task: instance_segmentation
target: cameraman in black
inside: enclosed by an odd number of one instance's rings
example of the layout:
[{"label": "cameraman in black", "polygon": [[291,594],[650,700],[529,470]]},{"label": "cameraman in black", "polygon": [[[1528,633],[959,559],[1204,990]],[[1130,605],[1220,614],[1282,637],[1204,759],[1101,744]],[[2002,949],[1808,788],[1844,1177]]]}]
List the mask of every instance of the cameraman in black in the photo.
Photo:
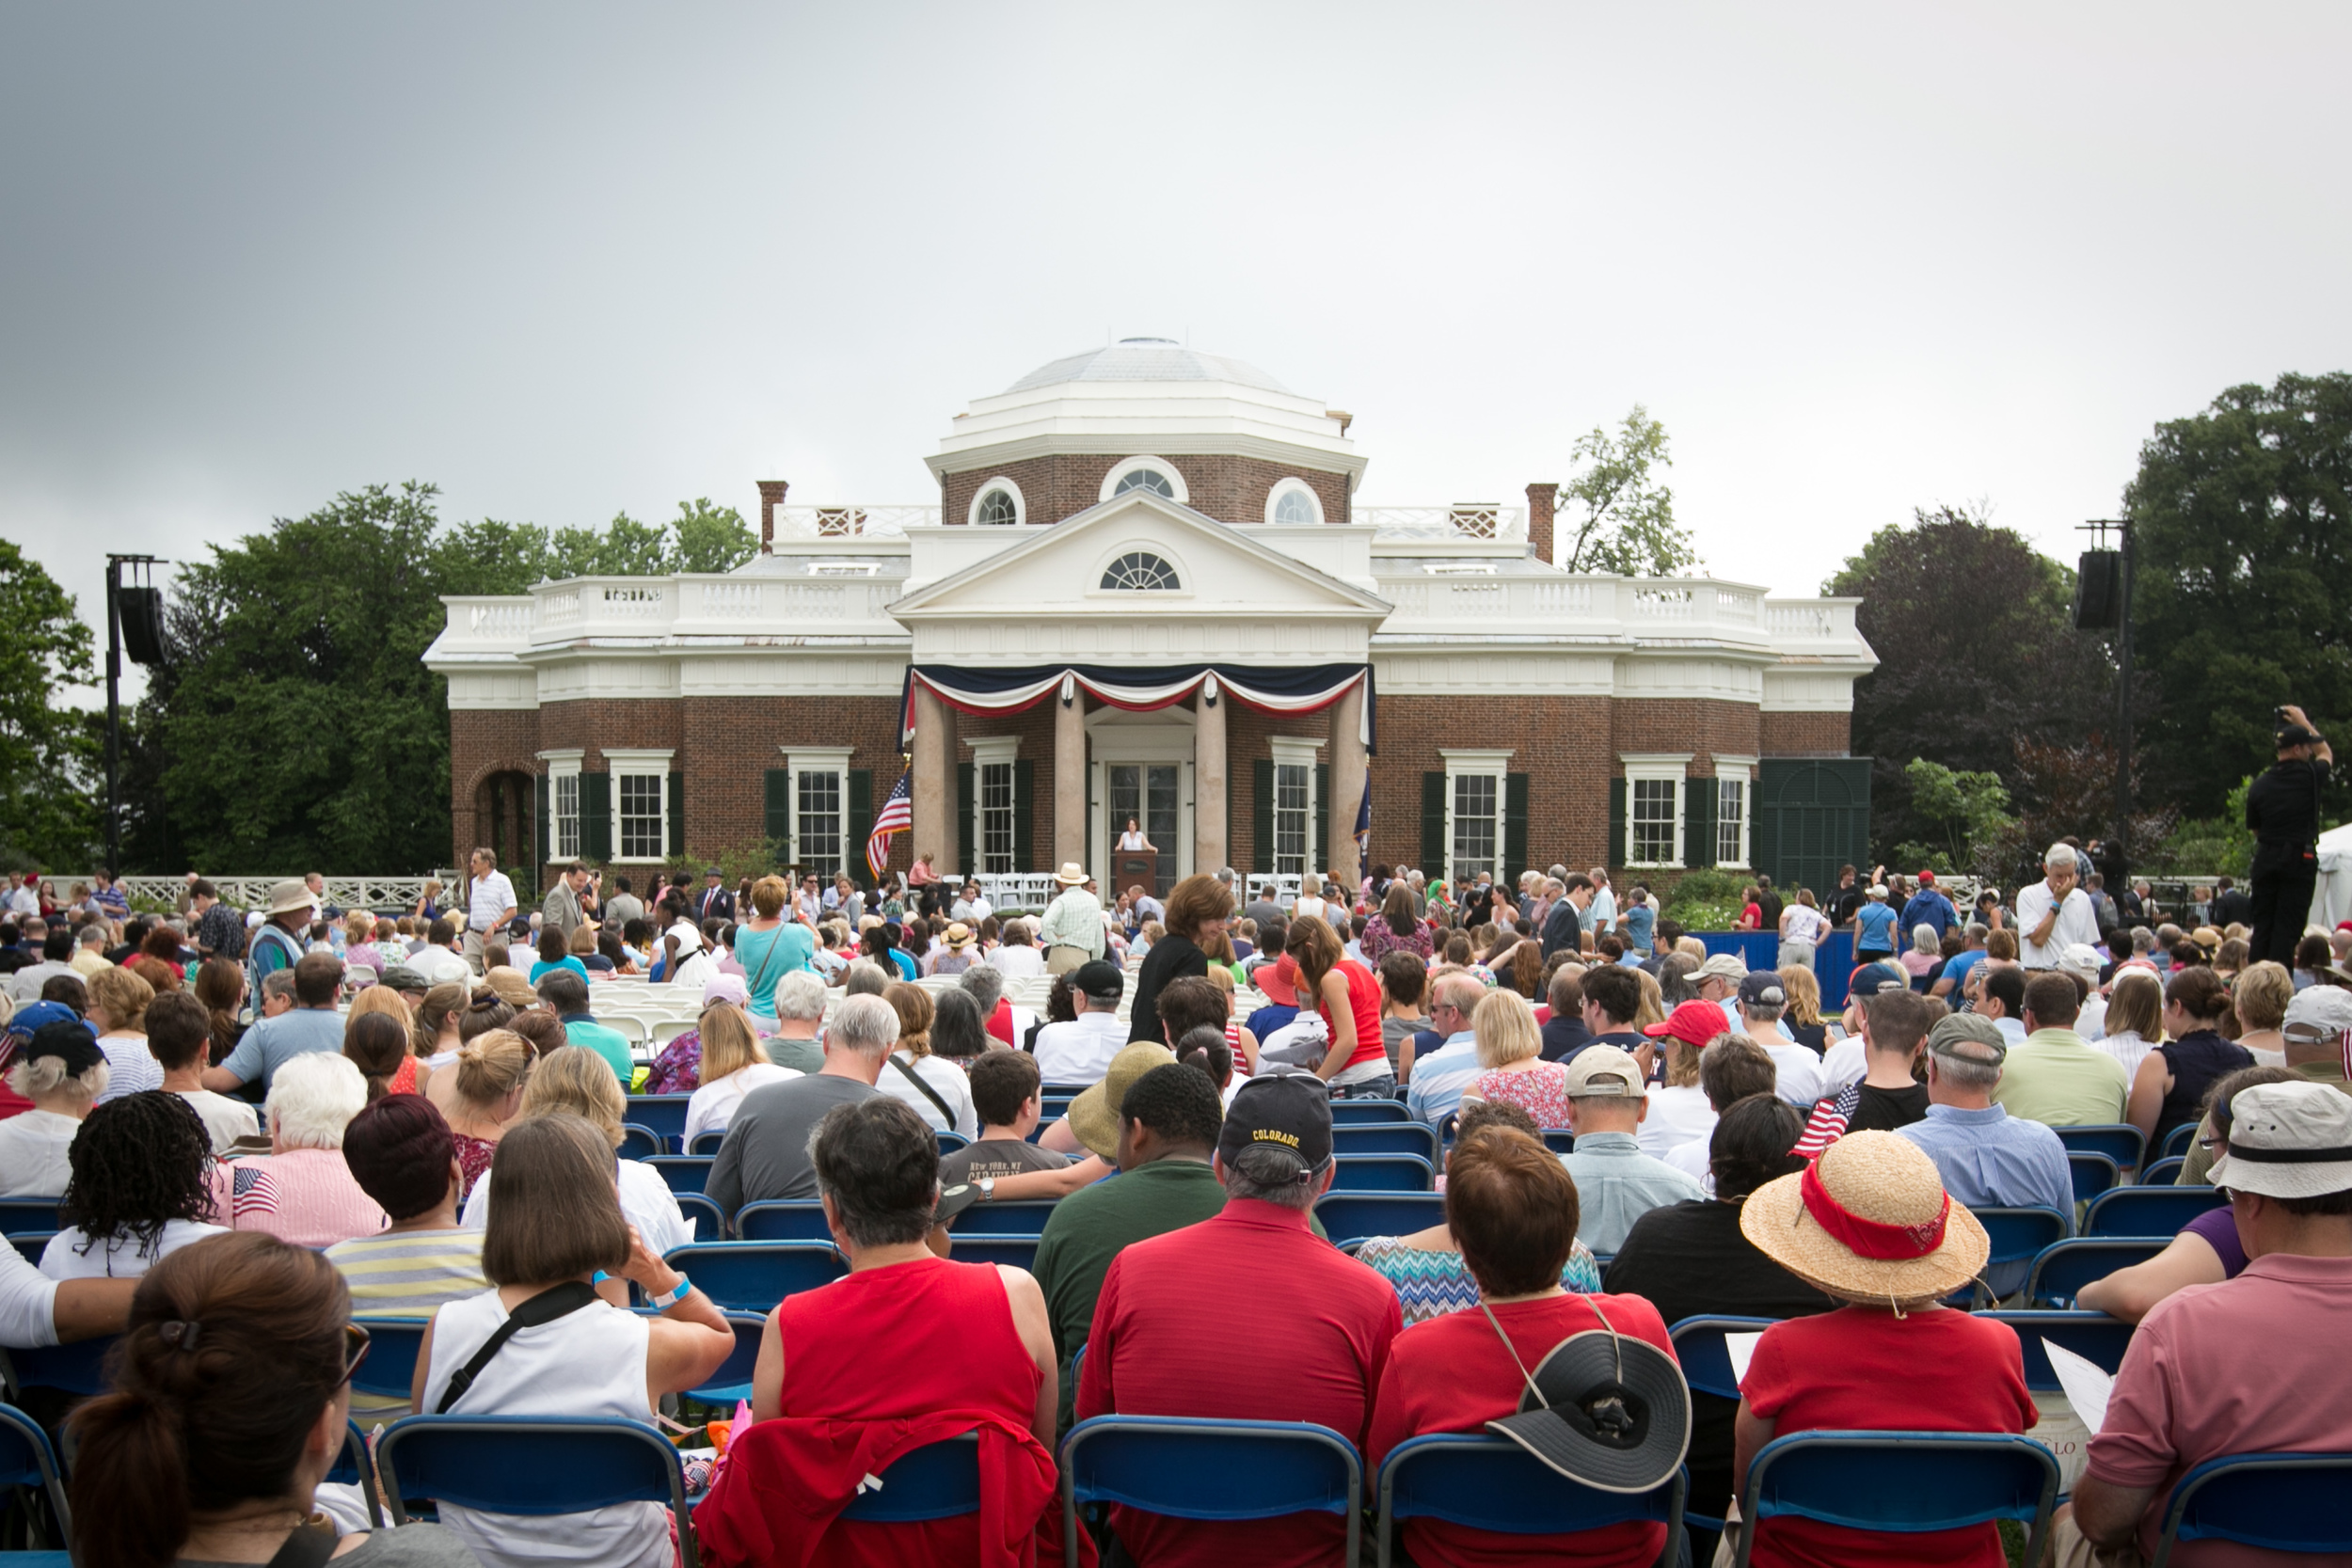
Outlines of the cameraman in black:
[{"label": "cameraman in black", "polygon": [[2269,959],[2292,968],[2294,950],[2307,922],[2316,885],[2316,843],[2320,831],[2320,797],[2331,775],[2332,752],[2297,705],[2278,707],[2277,762],[2249,788],[2246,821],[2258,839],[2251,868],[2252,933],[2249,962]]}]

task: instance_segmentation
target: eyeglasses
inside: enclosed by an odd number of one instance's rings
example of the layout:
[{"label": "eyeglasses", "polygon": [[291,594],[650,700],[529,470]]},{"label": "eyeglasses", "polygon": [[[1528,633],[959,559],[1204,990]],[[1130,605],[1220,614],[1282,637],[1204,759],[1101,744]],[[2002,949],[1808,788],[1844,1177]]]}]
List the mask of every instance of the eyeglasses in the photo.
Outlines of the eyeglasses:
[{"label": "eyeglasses", "polygon": [[2212,1151],[2225,1147],[2227,1140],[2217,1136],[2200,1138],[2196,1140],[2198,1147],[2208,1151]]},{"label": "eyeglasses", "polygon": [[372,1345],[372,1338],[368,1330],[357,1324],[347,1323],[343,1326],[345,1340],[345,1367],[338,1386],[350,1383],[357,1371],[366,1359]]}]

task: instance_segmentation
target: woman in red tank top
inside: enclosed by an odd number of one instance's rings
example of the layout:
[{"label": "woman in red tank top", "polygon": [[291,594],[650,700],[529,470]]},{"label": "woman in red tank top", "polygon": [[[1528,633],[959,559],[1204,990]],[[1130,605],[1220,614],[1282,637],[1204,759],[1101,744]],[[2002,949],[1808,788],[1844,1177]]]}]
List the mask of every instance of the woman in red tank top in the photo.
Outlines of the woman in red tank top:
[{"label": "woman in red tank top", "polygon": [[1285,950],[1299,965],[1299,993],[1312,997],[1329,1030],[1330,1047],[1316,1070],[1338,1099],[1392,1099],[1396,1077],[1387,1058],[1379,1019],[1380,990],[1377,979],[1362,963],[1345,958],[1336,931],[1317,916],[1300,916],[1291,922]]},{"label": "woman in red tank top", "polygon": [[[717,1568],[784,1563],[836,1568],[925,1568],[941,1562],[1023,1568],[1061,1561],[1056,1469],[1051,1453],[1057,1405],[1056,1364],[1044,1298],[1033,1276],[1014,1267],[950,1262],[929,1249],[938,1163],[930,1129],[899,1100],[881,1095],[828,1113],[811,1152],[833,1236],[850,1262],[848,1277],[788,1296],[768,1317],[753,1379],[753,1425],[734,1433],[723,1468],[694,1518],[704,1560]],[[980,1512],[921,1522],[890,1523],[839,1518],[863,1481],[914,1449],[977,1432]]]}]

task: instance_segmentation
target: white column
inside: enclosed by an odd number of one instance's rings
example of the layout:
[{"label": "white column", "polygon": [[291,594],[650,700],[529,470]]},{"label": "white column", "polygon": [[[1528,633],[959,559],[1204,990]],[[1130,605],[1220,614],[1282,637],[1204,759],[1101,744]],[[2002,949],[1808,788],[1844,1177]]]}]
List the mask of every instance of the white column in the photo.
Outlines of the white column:
[{"label": "white column", "polygon": [[1359,681],[1330,710],[1330,758],[1329,776],[1332,799],[1324,804],[1327,815],[1328,840],[1325,856],[1329,869],[1342,881],[1345,898],[1351,903],[1361,876],[1354,830],[1366,782],[1367,765],[1361,736],[1364,687]]},{"label": "white column", "polygon": [[1194,830],[1193,871],[1213,874],[1228,862],[1226,707],[1229,700],[1221,695],[1213,704],[1203,696],[1196,696]]},{"label": "white column", "polygon": [[918,683],[915,688],[915,731],[913,754],[913,854],[932,853],[934,869],[952,878],[959,863],[959,830],[953,762],[955,752],[950,711],[932,691]]},{"label": "white column", "polygon": [[1074,862],[1083,865],[1087,858],[1087,743],[1083,692],[1077,692],[1064,705],[1057,694],[1052,700],[1056,705],[1054,776],[1054,865],[1042,869],[1058,871],[1062,863]]}]

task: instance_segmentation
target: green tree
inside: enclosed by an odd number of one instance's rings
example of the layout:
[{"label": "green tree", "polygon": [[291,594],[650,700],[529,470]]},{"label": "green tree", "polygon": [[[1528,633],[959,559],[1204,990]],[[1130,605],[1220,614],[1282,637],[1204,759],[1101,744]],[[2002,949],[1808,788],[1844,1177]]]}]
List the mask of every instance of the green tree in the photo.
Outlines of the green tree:
[{"label": "green tree", "polygon": [[91,630],[79,617],[75,600],[13,542],[0,542],[0,861],[16,867],[96,864],[99,849],[100,752],[92,742],[87,713],[56,705],[59,688],[95,680]]},{"label": "green tree", "polygon": [[1563,521],[1566,546],[1558,552],[1558,563],[1568,571],[1667,577],[1700,564],[1690,536],[1675,523],[1672,490],[1651,473],[1672,465],[1666,431],[1642,405],[1636,404],[1614,435],[1598,426],[1576,441],[1571,453],[1581,469],[1562,488],[1562,501],[1581,507],[1581,515]]},{"label": "green tree", "polygon": [[[1897,849],[1898,863],[1909,870],[1915,858],[1935,861],[1944,870],[1979,872],[1989,868],[1979,863],[1989,858],[2013,820],[2010,796],[1997,774],[1989,771],[1957,770],[1922,758],[1915,758],[1906,766],[1912,813],[1938,831],[1933,846],[1903,845]],[[1924,858],[1904,852],[1927,847]]]},{"label": "green tree", "polygon": [[715,506],[707,497],[679,504],[679,516],[670,523],[674,537],[674,571],[688,573],[726,573],[745,563],[757,553],[758,541],[739,513],[733,507]]},{"label": "green tree", "polygon": [[[2151,787],[2197,816],[2215,814],[2234,781],[2271,759],[2272,708],[2290,702],[2303,706],[2325,734],[2352,719],[2352,373],[2282,374],[2272,388],[2243,385],[2224,391],[2204,413],[2161,424],[2141,450],[2139,470],[2124,494],[2137,550],[2134,613],[2136,647],[2162,694],[2149,734]],[[2332,805],[2340,810],[2348,793],[2340,783]]]}]

